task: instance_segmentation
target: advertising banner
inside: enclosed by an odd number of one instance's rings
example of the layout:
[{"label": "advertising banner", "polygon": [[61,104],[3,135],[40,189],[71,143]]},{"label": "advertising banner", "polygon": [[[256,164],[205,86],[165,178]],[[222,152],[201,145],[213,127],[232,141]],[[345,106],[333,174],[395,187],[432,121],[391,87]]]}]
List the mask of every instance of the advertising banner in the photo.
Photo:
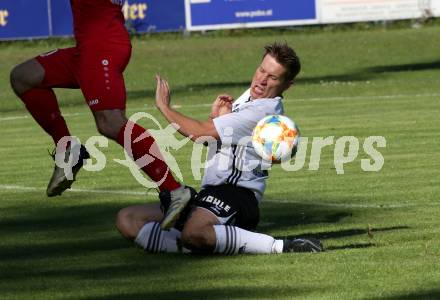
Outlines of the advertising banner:
[{"label": "advertising banner", "polygon": [[50,0],[50,8],[52,24],[51,35],[56,36],[69,36],[73,35],[73,22],[71,9],[69,0]]},{"label": "advertising banner", "polygon": [[164,1],[152,0],[128,0],[123,8],[124,15],[127,22],[127,26],[131,33],[152,32],[177,31],[181,31],[185,29],[185,17],[184,0],[168,0]]},{"label": "advertising banner", "polygon": [[[440,0],[127,0],[122,9],[128,30],[131,34],[150,32],[193,30],[204,30],[297,25],[392,20],[402,19],[425,18],[435,16],[440,16]],[[0,0],[0,40],[36,38],[42,38],[52,36],[71,36],[73,32],[73,22],[69,0]]]},{"label": "advertising banner", "polygon": [[[52,36],[69,36],[73,35],[73,23],[71,9],[69,0],[0,0],[0,39],[15,39],[38,38]],[[180,31],[185,30],[185,13],[184,0],[168,0],[164,1],[156,0],[127,0],[122,10],[127,21],[126,25],[130,33],[156,32],[169,31]]]},{"label": "advertising banner", "polygon": [[430,2],[430,13],[433,15],[431,16],[436,16],[436,17],[440,16],[440,0],[427,0],[427,2]]},{"label": "advertising banner", "polygon": [[48,0],[0,0],[0,39],[20,39],[29,38],[46,37],[50,35],[50,20],[48,12]]},{"label": "advertising banner", "polygon": [[187,30],[202,30],[232,28],[255,27],[278,26],[285,26],[299,24],[306,24],[317,23],[315,0],[215,0],[185,0]]},{"label": "advertising banner", "polygon": [[[139,33],[150,32],[175,31],[184,30],[185,26],[184,4],[183,0],[168,0],[164,1],[152,0],[127,0],[122,9],[126,21],[126,25],[131,34]],[[68,0],[51,0],[52,6],[53,35],[58,36],[69,36],[73,34],[72,22],[72,17],[70,8],[70,4]]]},{"label": "advertising banner", "polygon": [[424,12],[424,7],[429,8],[429,1],[421,0],[319,0],[320,22],[323,23],[337,23],[350,22],[373,21],[387,20],[406,19],[417,18],[421,17]]}]

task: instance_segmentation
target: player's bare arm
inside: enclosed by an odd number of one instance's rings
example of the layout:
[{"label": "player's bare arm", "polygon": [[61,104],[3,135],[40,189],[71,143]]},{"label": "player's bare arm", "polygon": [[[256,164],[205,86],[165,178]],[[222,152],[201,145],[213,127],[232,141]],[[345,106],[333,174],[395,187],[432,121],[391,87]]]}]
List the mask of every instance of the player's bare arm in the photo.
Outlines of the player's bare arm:
[{"label": "player's bare arm", "polygon": [[170,105],[171,99],[170,94],[170,90],[169,85],[167,81],[160,77],[160,75],[156,75],[157,84],[156,91],[156,106],[161,112],[170,124],[176,124],[177,126],[174,125],[179,132],[183,135],[190,138],[194,141],[198,138],[204,136],[209,136],[219,140],[219,136],[212,120],[212,119],[205,121],[199,121],[186,116],[179,112],[173,109]]}]

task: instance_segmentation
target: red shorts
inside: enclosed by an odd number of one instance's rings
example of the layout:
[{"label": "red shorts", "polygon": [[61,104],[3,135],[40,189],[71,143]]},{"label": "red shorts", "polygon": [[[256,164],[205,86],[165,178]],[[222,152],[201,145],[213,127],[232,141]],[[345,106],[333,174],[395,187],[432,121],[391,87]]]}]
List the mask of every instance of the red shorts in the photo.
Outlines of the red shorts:
[{"label": "red shorts", "polygon": [[58,88],[80,88],[88,105],[92,111],[97,111],[113,109],[119,109],[124,110],[126,101],[126,93],[123,73],[129,61],[131,54],[131,46],[114,46],[113,44],[111,51],[94,50],[92,49],[85,51],[75,47],[55,50],[35,57],[45,70],[45,77],[42,83],[43,87]]}]

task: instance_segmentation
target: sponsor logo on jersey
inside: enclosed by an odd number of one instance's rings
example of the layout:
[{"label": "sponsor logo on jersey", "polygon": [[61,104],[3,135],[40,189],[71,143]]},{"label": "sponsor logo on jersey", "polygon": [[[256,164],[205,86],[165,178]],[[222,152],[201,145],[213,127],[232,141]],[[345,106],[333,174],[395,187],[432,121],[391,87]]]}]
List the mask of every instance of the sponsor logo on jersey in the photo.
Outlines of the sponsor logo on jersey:
[{"label": "sponsor logo on jersey", "polygon": [[88,102],[89,106],[91,106],[95,105],[99,103],[99,99],[94,99],[89,101]]},{"label": "sponsor logo on jersey", "polygon": [[236,102],[234,103],[232,108],[232,112],[239,112],[241,109],[243,104],[247,103],[251,101],[251,100],[250,96],[246,101],[242,102]]},{"label": "sponsor logo on jersey", "polygon": [[227,206],[223,201],[212,196],[206,196],[200,200],[207,203],[211,203],[216,206],[217,210],[223,210],[228,213],[231,208],[228,204]]}]

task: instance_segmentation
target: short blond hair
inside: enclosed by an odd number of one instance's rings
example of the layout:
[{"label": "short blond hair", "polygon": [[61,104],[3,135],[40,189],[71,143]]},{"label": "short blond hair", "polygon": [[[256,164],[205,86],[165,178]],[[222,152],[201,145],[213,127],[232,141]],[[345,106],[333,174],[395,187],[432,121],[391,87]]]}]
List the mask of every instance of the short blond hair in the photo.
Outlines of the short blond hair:
[{"label": "short blond hair", "polygon": [[299,73],[301,69],[301,66],[299,58],[294,50],[289,46],[285,43],[273,42],[275,43],[269,44],[264,47],[265,51],[263,58],[267,55],[269,55],[274,58],[275,58],[277,62],[283,66],[286,70],[286,75],[284,79],[287,81],[292,81]]}]

